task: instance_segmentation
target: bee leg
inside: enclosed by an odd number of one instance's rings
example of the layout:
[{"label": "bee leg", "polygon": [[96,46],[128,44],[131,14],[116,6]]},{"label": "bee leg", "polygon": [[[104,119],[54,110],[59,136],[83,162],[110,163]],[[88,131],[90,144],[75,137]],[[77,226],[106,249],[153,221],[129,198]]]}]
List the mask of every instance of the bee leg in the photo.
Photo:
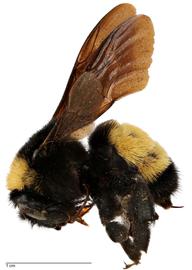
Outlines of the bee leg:
[{"label": "bee leg", "polygon": [[132,224],[130,237],[124,242],[122,243],[121,244],[124,250],[129,257],[133,262],[129,267],[140,262],[141,256],[141,251],[147,252],[148,247],[150,238],[150,231],[148,222],[144,222],[142,223],[135,221],[133,221],[133,224]]},{"label": "bee leg", "polygon": [[[121,243],[122,242],[128,239],[129,235],[130,224],[129,220],[125,220],[125,218],[123,224],[118,223],[120,222],[112,221],[107,224],[106,225],[106,231],[108,234],[108,235],[112,241]],[[120,219],[121,217],[122,216],[117,217]]]},{"label": "bee leg", "polygon": [[83,225],[88,226],[88,225],[85,220],[84,220],[80,217],[79,216],[76,220],[77,222]]},{"label": "bee leg", "polygon": [[125,241],[126,242],[121,243],[121,245],[126,253],[133,262],[134,263],[127,264],[126,262],[125,265],[124,269],[127,269],[134,265],[136,265],[140,263],[141,253],[141,252],[135,247],[130,239],[130,238]]},{"label": "bee leg", "polygon": [[172,205],[171,208],[183,208],[185,206],[176,206]]},{"label": "bee leg", "polygon": [[91,204],[87,206],[83,207],[79,214],[79,217],[82,217],[90,211],[94,204],[93,202],[92,204]]},{"label": "bee leg", "polygon": [[83,225],[88,226],[88,224],[84,221],[82,217],[90,211],[94,204],[93,202],[88,205],[85,204],[87,203],[89,199],[89,195],[87,187],[85,186],[86,187],[86,191],[87,195],[83,204],[79,210],[76,215],[76,221],[82,224]]},{"label": "bee leg", "polygon": [[135,265],[139,264],[139,262],[134,262],[130,264],[128,264],[124,262],[125,266],[123,269],[127,269]]}]

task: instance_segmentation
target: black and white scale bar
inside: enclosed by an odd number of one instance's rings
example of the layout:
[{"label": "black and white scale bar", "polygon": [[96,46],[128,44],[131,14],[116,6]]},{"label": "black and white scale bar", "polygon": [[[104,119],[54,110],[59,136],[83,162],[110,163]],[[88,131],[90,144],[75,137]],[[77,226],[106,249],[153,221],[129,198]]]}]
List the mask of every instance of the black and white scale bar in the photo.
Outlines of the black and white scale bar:
[{"label": "black and white scale bar", "polygon": [[12,266],[15,265],[89,265],[93,263],[91,262],[6,262],[6,266],[8,267],[12,265]]}]

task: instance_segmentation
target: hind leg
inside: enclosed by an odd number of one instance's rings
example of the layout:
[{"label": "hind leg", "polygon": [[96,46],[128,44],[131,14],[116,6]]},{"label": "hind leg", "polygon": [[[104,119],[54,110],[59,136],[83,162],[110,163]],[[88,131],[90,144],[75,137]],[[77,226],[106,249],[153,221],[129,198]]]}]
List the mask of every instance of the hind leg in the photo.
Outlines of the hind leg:
[{"label": "hind leg", "polygon": [[171,195],[173,195],[178,189],[179,184],[178,179],[178,175],[177,170],[174,163],[172,162],[167,168],[159,177],[157,180],[152,183],[151,183],[148,185],[151,193],[153,197],[155,203],[161,206],[166,209],[173,207],[171,200]]},{"label": "hind leg", "polygon": [[130,221],[130,227],[129,236],[127,240],[121,243],[122,247],[129,257],[133,262],[132,264],[126,265],[126,269],[133,265],[138,264],[141,258],[141,251],[147,252],[148,247],[150,239],[150,224],[155,222],[156,219],[158,219],[158,215],[156,214],[154,209],[153,200],[148,187],[145,182],[140,180],[135,183],[135,187],[132,188],[131,196],[128,202],[127,216],[129,217]]},{"label": "hind leg", "polygon": [[143,223],[136,221],[134,221],[132,225],[130,237],[125,242],[121,243],[122,247],[129,257],[133,262],[132,264],[126,264],[125,269],[129,268],[130,267],[139,263],[141,258],[141,251],[147,252],[148,247],[150,238],[150,230],[149,226],[150,226],[148,222],[143,222]]}]

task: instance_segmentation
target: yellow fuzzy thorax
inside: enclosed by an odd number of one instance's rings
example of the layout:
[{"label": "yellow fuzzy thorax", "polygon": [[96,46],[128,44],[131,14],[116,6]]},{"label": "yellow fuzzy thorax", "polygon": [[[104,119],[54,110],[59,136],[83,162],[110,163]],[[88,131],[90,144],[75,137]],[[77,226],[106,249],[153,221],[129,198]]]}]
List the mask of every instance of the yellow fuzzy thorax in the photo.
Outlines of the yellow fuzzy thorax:
[{"label": "yellow fuzzy thorax", "polygon": [[25,187],[23,186],[30,186],[33,182],[36,175],[36,173],[34,170],[30,169],[28,165],[26,160],[22,158],[16,156],[11,165],[10,171],[7,177],[7,188],[11,191],[15,189],[20,190],[21,190]]},{"label": "yellow fuzzy thorax", "polygon": [[135,126],[128,124],[121,124],[116,123],[110,132],[109,137],[110,142],[114,145],[118,152],[120,156],[122,156],[127,161],[132,163],[137,166],[144,179],[149,182],[153,182],[168,166],[171,162],[165,150],[156,142],[151,139],[147,133]]}]

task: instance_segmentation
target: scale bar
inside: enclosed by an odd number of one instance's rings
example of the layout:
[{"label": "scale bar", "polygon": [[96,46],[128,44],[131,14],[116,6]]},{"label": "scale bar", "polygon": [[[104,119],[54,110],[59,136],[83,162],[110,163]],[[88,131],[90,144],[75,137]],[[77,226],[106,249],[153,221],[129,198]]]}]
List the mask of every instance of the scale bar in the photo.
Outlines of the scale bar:
[{"label": "scale bar", "polygon": [[28,265],[55,265],[53,264],[58,265],[72,265],[70,264],[77,265],[89,265],[93,263],[91,262],[6,262],[6,265],[7,267],[11,265],[17,265],[21,264],[25,265],[23,264]]}]

